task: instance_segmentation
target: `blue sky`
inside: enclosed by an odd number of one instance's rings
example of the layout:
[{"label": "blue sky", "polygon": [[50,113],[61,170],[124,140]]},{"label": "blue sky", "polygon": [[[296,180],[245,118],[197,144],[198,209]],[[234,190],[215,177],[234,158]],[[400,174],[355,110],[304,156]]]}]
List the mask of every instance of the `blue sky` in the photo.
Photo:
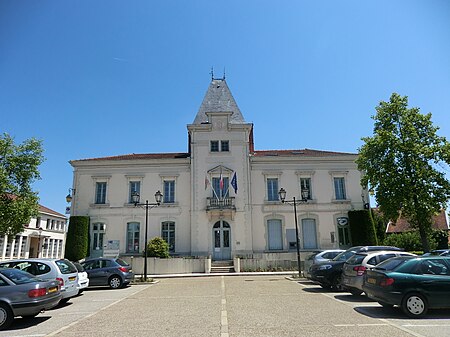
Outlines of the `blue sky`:
[{"label": "blue sky", "polygon": [[35,184],[42,205],[64,214],[66,205],[65,198],[72,183],[72,169],[69,160],[133,153],[187,152],[187,125],[193,122],[210,81],[210,68],[214,67],[215,77],[221,77],[225,68],[228,84],[247,122],[253,122],[256,150],[305,148],[355,153],[362,144],[361,137],[372,135],[374,110],[380,100],[388,100],[392,92],[409,96],[409,105],[420,107],[423,113],[432,112],[434,124],[440,127],[439,135],[450,138],[450,0],[307,1],[233,1],[169,1],[63,1],[1,0],[0,5],[0,132],[12,134],[17,143],[31,137],[43,139],[46,161],[40,168],[42,179]]}]

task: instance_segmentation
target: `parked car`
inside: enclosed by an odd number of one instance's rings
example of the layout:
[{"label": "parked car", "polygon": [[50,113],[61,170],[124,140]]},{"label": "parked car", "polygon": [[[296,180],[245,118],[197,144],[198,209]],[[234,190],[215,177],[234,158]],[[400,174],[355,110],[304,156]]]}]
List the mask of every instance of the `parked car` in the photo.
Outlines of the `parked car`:
[{"label": "parked car", "polygon": [[98,286],[107,285],[112,288],[116,289],[128,284],[134,279],[134,275],[129,264],[119,258],[93,258],[85,261],[81,263],[88,274],[90,282],[89,286]]},{"label": "parked car", "polygon": [[363,288],[368,297],[378,302],[384,307],[400,306],[406,315],[413,318],[418,318],[424,316],[427,312],[429,308],[450,308],[450,258],[430,256],[431,257],[399,257],[388,260],[378,265],[373,269],[367,271],[364,281]]},{"label": "parked car", "polygon": [[47,310],[57,305],[61,298],[61,294],[59,284],[56,280],[49,281],[45,281],[35,276],[23,271],[16,269],[6,269],[0,268],[0,330],[8,328],[11,324],[16,316],[21,316],[25,318],[33,317],[45,310]]},{"label": "parked car", "polygon": [[89,280],[88,275],[83,266],[78,262],[72,262],[73,264],[76,268],[78,272],[78,280],[77,287],[79,291],[78,294],[81,294],[85,288],[89,286]]},{"label": "parked car", "polygon": [[310,274],[308,278],[309,279],[323,287],[328,289],[332,288],[339,289],[341,288],[341,280],[342,268],[345,261],[355,254],[359,252],[375,251],[384,250],[396,250],[401,251],[401,249],[396,247],[386,246],[355,246],[341,253],[331,260],[313,264],[309,270]]},{"label": "parked car", "polygon": [[450,249],[440,249],[438,250],[433,250],[429,252],[422,255],[422,256],[426,257],[427,256],[450,256]]},{"label": "parked car", "polygon": [[375,252],[366,252],[358,253],[349,258],[344,264],[343,267],[341,283],[344,290],[348,291],[354,295],[361,295],[363,292],[362,285],[363,287],[364,277],[366,270],[374,267],[380,263],[391,258],[399,256],[416,256],[415,254],[399,251],[377,251]]},{"label": "parked car", "polygon": [[340,249],[334,249],[332,250],[327,250],[316,252],[311,255],[305,260],[304,267],[304,275],[305,277],[309,277],[310,273],[309,271],[312,265],[315,264],[333,259],[335,257],[342,252],[344,252],[344,250]]},{"label": "parked car", "polygon": [[59,282],[62,297],[61,302],[66,303],[71,298],[78,294],[78,290],[77,286],[78,280],[78,272],[75,266],[67,259],[22,259],[5,261],[0,263],[0,268],[16,268],[27,272],[44,280],[55,280]]}]

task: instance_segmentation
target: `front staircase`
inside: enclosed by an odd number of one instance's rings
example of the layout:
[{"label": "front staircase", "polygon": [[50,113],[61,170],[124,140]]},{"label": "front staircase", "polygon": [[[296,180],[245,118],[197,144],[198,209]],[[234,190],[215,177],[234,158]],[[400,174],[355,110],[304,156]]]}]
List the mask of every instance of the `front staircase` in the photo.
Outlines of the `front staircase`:
[{"label": "front staircase", "polygon": [[211,264],[211,273],[230,273],[234,272],[234,269],[233,260],[225,260],[221,261],[212,261]]}]

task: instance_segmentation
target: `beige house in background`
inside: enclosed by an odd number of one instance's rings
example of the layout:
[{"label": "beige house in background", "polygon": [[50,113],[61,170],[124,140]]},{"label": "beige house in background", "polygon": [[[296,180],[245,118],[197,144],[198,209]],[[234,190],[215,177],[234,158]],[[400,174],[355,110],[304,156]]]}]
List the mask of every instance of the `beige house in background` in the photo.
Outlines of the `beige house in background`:
[{"label": "beige house in background", "polygon": [[105,250],[117,249],[121,255],[140,255],[144,249],[145,225],[145,210],[132,204],[132,192],[139,192],[142,202],[155,203],[154,194],[159,190],[164,194],[161,206],[149,209],[148,228],[148,239],[159,235],[168,241],[172,255],[211,256],[213,260],[228,260],[236,256],[266,254],[279,255],[296,252],[296,242],[293,206],[280,202],[278,192],[283,187],[287,192],[287,199],[301,199],[301,188],[308,190],[307,202],[297,206],[300,248],[302,252],[351,246],[347,218],[348,210],[363,209],[368,201],[367,192],[360,187],[361,174],[355,165],[356,154],[306,149],[288,150],[255,150],[253,135],[254,124],[246,122],[230,91],[225,79],[213,79],[192,124],[187,125],[188,135],[188,152],[168,153],[132,154],[69,161],[74,170],[71,215],[90,216],[90,256],[102,256]]},{"label": "beige house in background", "polygon": [[1,260],[24,258],[64,258],[67,217],[46,207],[39,205],[39,216],[31,219],[29,224],[24,225],[24,229],[22,233],[17,234],[14,238],[10,238],[7,236],[0,237],[0,256]]}]

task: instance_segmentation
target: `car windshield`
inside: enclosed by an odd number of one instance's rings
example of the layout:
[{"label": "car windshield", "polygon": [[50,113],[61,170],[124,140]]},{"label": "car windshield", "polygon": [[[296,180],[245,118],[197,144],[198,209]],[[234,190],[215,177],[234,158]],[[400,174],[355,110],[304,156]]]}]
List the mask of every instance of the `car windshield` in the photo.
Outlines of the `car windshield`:
[{"label": "car windshield", "polygon": [[0,273],[12,281],[13,283],[18,284],[22,284],[36,282],[42,281],[42,279],[38,278],[33,275],[18,269],[5,269],[0,271]]},{"label": "car windshield", "polygon": [[334,261],[346,261],[346,260],[351,257],[356,253],[353,251],[346,251],[341,253],[331,260]]},{"label": "car windshield", "polygon": [[354,265],[361,264],[364,259],[367,255],[360,254],[356,254],[352,256],[345,262],[348,264]]},{"label": "car windshield", "polygon": [[78,272],[84,272],[85,270],[84,268],[80,263],[76,262],[72,262],[73,265],[77,268]]},{"label": "car windshield", "polygon": [[411,258],[405,257],[399,257],[397,258],[392,258],[382,262],[375,266],[373,269],[380,270],[393,270],[395,269]]},{"label": "car windshield", "polygon": [[129,264],[122,260],[123,259],[117,258],[116,261],[119,265],[124,266],[129,266]]},{"label": "car windshield", "polygon": [[57,260],[56,263],[62,274],[64,274],[77,273],[78,271],[74,265],[70,262],[66,260]]}]

